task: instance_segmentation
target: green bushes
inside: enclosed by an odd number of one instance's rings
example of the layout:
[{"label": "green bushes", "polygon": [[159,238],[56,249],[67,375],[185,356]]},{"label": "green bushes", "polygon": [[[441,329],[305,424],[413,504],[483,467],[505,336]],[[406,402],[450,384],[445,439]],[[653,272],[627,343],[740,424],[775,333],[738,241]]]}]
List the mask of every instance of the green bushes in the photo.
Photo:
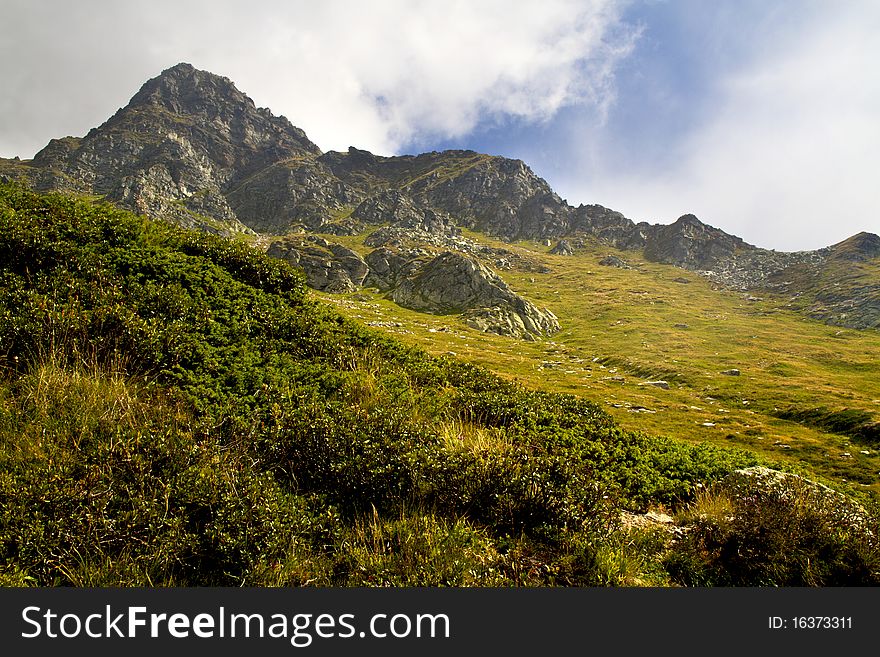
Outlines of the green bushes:
[{"label": "green bushes", "polygon": [[843,586],[880,584],[880,516],[860,508],[841,495],[795,476],[785,476],[768,471],[754,476],[737,476],[707,490],[680,519],[689,527],[685,537],[667,559],[667,566],[674,579],[688,586]]},{"label": "green bushes", "polygon": [[4,388],[0,441],[0,561],[8,572],[23,572],[33,583],[86,585],[135,584],[234,584],[246,582],[249,573],[262,561],[282,558],[290,550],[292,535],[301,541],[322,538],[327,533],[328,519],[311,514],[306,500],[283,491],[271,477],[248,468],[246,463],[208,437],[196,438],[188,427],[190,419],[156,392],[151,392],[115,374],[66,370],[50,361]]},{"label": "green bushes", "polygon": [[569,585],[634,583],[652,548],[633,550],[614,535],[619,508],[688,501],[698,487],[755,462],[747,453],[677,443],[621,430],[601,408],[575,397],[526,390],[483,369],[448,358],[434,358],[353,323],[306,298],[301,274],[285,263],[220,238],[194,234],[98,205],[0,184],[0,583],[98,585]]}]

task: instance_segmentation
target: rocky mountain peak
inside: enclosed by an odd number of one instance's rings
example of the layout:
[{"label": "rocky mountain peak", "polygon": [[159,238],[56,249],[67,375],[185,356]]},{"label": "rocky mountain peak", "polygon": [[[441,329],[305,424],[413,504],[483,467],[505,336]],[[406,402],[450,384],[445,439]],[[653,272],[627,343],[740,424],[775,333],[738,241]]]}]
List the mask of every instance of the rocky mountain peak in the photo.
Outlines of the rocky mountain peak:
[{"label": "rocky mountain peak", "polygon": [[689,213],[681,216],[671,225],[682,227],[691,226],[689,227],[700,228],[707,226],[702,222],[694,215]]},{"label": "rocky mountain peak", "polygon": [[694,270],[711,270],[721,261],[731,259],[739,249],[754,249],[740,238],[728,234],[721,230],[705,224],[692,214],[685,214],[677,219],[673,224],[655,226],[651,227],[651,235],[644,247],[644,256],[649,260],[675,265]]},{"label": "rocky mountain peak", "polygon": [[132,98],[128,107],[140,107],[150,105],[161,107],[176,114],[196,116],[210,120],[215,115],[234,108],[240,111],[256,110],[255,104],[248,96],[238,90],[230,79],[208,72],[199,70],[187,63],[180,63],[162,72],[158,76],[147,81]]},{"label": "rocky mountain peak", "polygon": [[839,260],[860,261],[865,261],[880,257],[880,236],[872,233],[865,232],[861,232],[831,247],[832,257]]},{"label": "rocky mountain peak", "polygon": [[128,105],[117,113],[113,120],[123,120],[132,114],[141,115],[145,112],[167,113],[174,123],[189,122],[208,128],[213,128],[232,141],[241,141],[252,147],[266,147],[273,142],[295,142],[289,145],[319,156],[321,150],[310,141],[302,130],[294,126],[284,117],[275,117],[268,109],[256,107],[252,99],[238,89],[229,78],[198,69],[187,63],[180,63],[164,71],[158,76],[147,81],[132,98]]},{"label": "rocky mountain peak", "polygon": [[[24,179],[38,189],[60,189],[101,196],[140,213],[223,234],[258,232],[281,236],[299,232],[354,236],[376,227],[362,242],[379,253],[368,262],[373,279],[395,284],[406,278],[442,312],[448,304],[433,298],[441,283],[459,285],[460,281],[492,281],[490,274],[472,269],[470,263],[448,257],[423,270],[420,258],[402,257],[402,248],[450,249],[479,257],[497,258],[495,265],[504,270],[509,257],[492,249],[480,255],[469,238],[462,238],[462,227],[510,241],[536,239],[548,246],[557,241],[556,253],[571,253],[573,243],[558,240],[591,238],[615,248],[641,252],[645,259],[698,271],[717,283],[743,290],[772,285],[791,293],[791,281],[805,278],[787,274],[792,267],[817,273],[827,259],[864,262],[880,256],[880,236],[862,232],[834,246],[814,252],[787,254],[761,250],[686,213],[670,225],[637,224],[614,210],[595,204],[572,207],[523,161],[466,150],[433,151],[416,155],[382,156],[355,147],[324,153],[287,119],[260,108],[229,79],[180,62],[143,84],[127,106],[83,138],[68,137],[51,141],[31,162],[0,161],[0,175]],[[314,261],[315,280],[325,287],[345,288],[330,261],[345,260],[337,269],[359,286],[364,265],[339,249],[307,240],[287,243],[281,256],[305,266]],[[499,326],[518,321],[495,309],[500,298],[482,299],[477,324]],[[407,283],[396,294],[409,298]],[[419,278],[409,264],[418,263]]]}]

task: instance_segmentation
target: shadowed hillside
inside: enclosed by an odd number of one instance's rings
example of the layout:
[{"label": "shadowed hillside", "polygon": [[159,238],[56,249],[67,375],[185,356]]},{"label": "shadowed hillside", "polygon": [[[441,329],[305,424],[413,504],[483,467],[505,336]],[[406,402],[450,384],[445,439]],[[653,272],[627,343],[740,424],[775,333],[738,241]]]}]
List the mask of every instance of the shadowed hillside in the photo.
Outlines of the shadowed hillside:
[{"label": "shadowed hillside", "polygon": [[[177,584],[526,585],[667,582],[668,531],[642,532],[636,541],[621,525],[621,510],[638,511],[653,505],[681,506],[734,469],[756,463],[747,453],[658,439],[622,430],[597,406],[571,396],[532,391],[454,359],[435,358],[366,329],[305,298],[301,275],[288,265],[226,239],[186,231],[99,205],[60,196],[41,196],[7,185],[0,187],[0,357],[4,373],[0,387],[0,571],[6,584],[145,585]],[[853,543],[857,530],[841,523],[840,549],[861,554],[860,569],[837,563],[815,584],[870,578],[871,548]]]}]

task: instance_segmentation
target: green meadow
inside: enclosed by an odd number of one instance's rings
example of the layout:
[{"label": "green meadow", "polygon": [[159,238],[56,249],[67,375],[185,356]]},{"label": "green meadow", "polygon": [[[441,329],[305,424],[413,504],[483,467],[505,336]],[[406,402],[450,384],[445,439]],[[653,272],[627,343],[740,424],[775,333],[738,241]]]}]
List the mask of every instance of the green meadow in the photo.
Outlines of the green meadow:
[{"label": "green meadow", "polygon": [[[799,468],[874,494],[880,493],[880,439],[875,432],[857,432],[859,426],[880,420],[880,333],[823,324],[798,312],[803,300],[760,293],[725,290],[696,274],[671,266],[646,262],[632,252],[618,251],[593,242],[571,256],[552,255],[543,243],[506,244],[469,231],[466,236],[481,243],[510,250],[551,270],[547,273],[498,270],[514,291],[557,314],[563,330],[545,341],[527,342],[475,331],[453,316],[432,316],[403,309],[372,289],[351,295],[317,295],[347,315],[376,325],[405,341],[437,354],[450,353],[527,385],[578,395],[597,403],[623,427],[686,440],[745,448],[795,470]],[[832,413],[855,412],[861,420],[852,427],[834,432],[808,419],[817,408]],[[631,270],[597,264],[610,253],[634,265]],[[363,249],[360,238],[326,237],[345,242],[348,247]],[[650,383],[667,381],[668,390]],[[721,373],[738,369],[738,377]]]},{"label": "green meadow", "polygon": [[[873,334],[835,331],[764,303],[716,293],[698,279],[676,284],[676,270],[645,265],[637,272],[600,269],[597,250],[569,259],[548,257],[541,246],[522,244],[512,247],[549,263],[548,275],[505,272],[514,288],[559,314],[564,330],[552,339],[528,344],[472,332],[455,319],[404,312],[374,292],[326,298],[306,290],[302,273],[244,243],[179,228],[87,199],[36,194],[10,183],[0,185],[0,586],[596,586],[859,585],[880,583],[874,446],[856,442],[870,440],[871,360],[878,346]],[[761,465],[800,470],[846,493],[832,493],[794,477],[772,485],[736,484],[736,471]],[[640,384],[663,377],[669,390]],[[790,406],[799,422],[776,418]],[[819,432],[816,426],[849,432],[852,436]],[[739,367],[739,378],[718,374]]]}]

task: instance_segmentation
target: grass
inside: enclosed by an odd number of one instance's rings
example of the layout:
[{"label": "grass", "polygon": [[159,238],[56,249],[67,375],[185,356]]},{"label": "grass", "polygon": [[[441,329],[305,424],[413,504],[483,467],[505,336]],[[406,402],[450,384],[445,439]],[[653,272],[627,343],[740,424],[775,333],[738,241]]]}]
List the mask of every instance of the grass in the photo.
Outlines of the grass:
[{"label": "grass", "polygon": [[[506,248],[545,263],[551,271],[545,274],[512,270],[500,272],[514,290],[559,316],[562,330],[550,339],[529,343],[477,332],[453,317],[432,316],[403,309],[371,290],[345,296],[315,294],[349,316],[371,324],[435,354],[451,353],[525,384],[579,395],[602,405],[624,427],[695,441],[746,448],[787,467],[808,469],[839,483],[880,495],[880,452],[872,446],[853,447],[852,439],[821,426],[779,418],[783,409],[824,407],[836,413],[845,409],[876,418],[880,410],[880,333],[827,326],[789,309],[787,300],[765,295],[762,301],[748,301],[745,294],[718,289],[700,276],[669,266],[644,262],[630,271],[597,264],[609,252],[636,263],[632,253],[591,245],[572,256],[553,256],[544,244],[529,241],[510,245],[467,230],[465,236],[491,246]],[[363,253],[362,236],[335,239]],[[668,391],[645,384],[658,379],[670,383]],[[740,376],[721,375],[721,371],[738,368]]]},{"label": "grass", "polygon": [[[450,317],[403,316],[391,329],[414,341],[455,344],[470,356],[510,367],[503,377],[449,355],[435,356],[350,320],[305,295],[303,277],[289,265],[232,240],[190,232],[98,204],[61,195],[36,195],[14,185],[0,185],[0,540],[0,584],[102,586],[240,585],[511,586],[664,585],[728,567],[699,565],[700,544],[672,562],[666,556],[682,552],[665,532],[621,527],[621,510],[678,509],[735,470],[761,463],[752,452],[655,436],[621,427],[599,406],[581,397],[543,390],[558,372],[580,383],[594,372],[622,372],[625,382],[599,381],[608,391],[634,388],[628,366],[653,375],[652,365],[629,354],[599,353],[594,359],[568,357],[562,341],[525,344],[474,333]],[[873,547],[852,531],[832,544],[867,584],[875,580]],[[333,299],[352,314],[369,310],[374,318],[395,310],[389,302],[369,293]],[[686,395],[697,375],[685,369],[671,390],[639,389],[643,395]],[[740,569],[758,579],[777,556],[766,549]],[[730,531],[762,547],[761,524]],[[822,572],[839,573],[833,557]]]}]

